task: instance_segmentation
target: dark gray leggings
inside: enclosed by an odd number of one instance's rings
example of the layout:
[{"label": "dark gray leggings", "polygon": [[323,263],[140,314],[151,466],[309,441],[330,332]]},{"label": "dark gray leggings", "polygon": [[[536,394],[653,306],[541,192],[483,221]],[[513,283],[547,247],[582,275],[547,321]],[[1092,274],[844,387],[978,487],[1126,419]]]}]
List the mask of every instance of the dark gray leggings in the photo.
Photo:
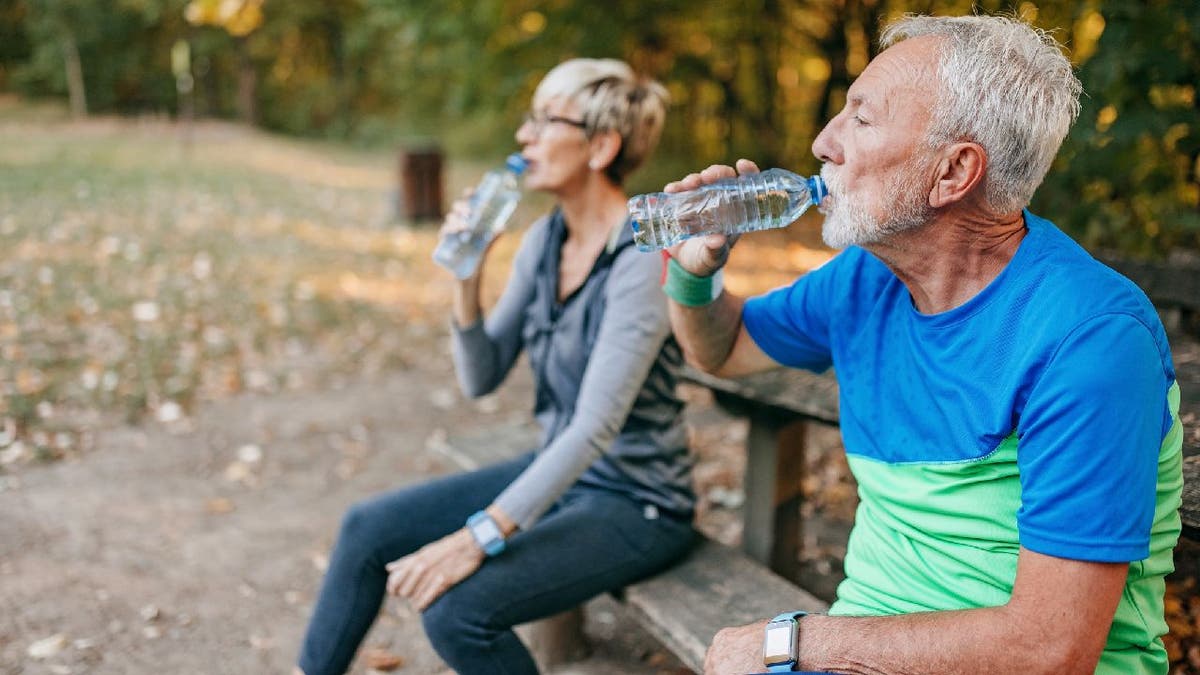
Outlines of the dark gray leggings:
[{"label": "dark gray leggings", "polygon": [[[477,572],[442,595],[422,615],[425,631],[437,653],[458,673],[537,673],[533,659],[511,629],[516,625],[565,611],[601,593],[617,589],[665,569],[687,552],[696,537],[689,520],[662,515],[648,519],[645,506],[626,496],[577,486],[571,489],[532,529],[513,534],[504,553],[484,562]],[[385,564],[461,528],[469,515],[485,507],[533,461],[532,453],[520,458],[481,469],[382,494],[353,505],[346,515],[300,653],[299,666],[307,675],[344,674],[378,612],[386,588]]]}]

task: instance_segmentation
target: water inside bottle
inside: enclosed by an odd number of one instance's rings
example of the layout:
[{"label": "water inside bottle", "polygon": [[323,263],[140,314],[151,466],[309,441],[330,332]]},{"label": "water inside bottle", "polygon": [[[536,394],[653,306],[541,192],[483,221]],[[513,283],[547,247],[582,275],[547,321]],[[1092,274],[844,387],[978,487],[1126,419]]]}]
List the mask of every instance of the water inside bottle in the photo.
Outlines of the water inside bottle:
[{"label": "water inside bottle", "polygon": [[634,240],[641,250],[648,251],[667,247],[691,237],[713,233],[742,233],[787,226],[796,220],[811,205],[825,195],[824,186],[817,177],[806,179],[786,171],[771,169],[763,173],[722,180],[688,192],[639,195],[630,200],[629,207],[633,218]]}]

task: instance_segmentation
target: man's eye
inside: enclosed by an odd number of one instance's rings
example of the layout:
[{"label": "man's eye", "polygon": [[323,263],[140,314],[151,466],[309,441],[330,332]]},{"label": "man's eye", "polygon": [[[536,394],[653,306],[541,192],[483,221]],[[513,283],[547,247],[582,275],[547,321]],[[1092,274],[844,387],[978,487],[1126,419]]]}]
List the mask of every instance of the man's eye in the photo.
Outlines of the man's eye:
[{"label": "man's eye", "polygon": [[866,126],[868,122],[858,115],[853,115],[853,119],[857,126]]}]

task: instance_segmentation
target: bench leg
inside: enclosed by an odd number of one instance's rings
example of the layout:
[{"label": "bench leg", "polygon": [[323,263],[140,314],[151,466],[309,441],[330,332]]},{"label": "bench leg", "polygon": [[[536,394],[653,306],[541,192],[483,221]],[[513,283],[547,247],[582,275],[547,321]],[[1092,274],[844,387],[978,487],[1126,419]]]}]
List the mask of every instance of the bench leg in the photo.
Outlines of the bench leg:
[{"label": "bench leg", "polygon": [[747,554],[787,579],[797,581],[799,574],[799,557],[801,541],[801,522],[800,509],[803,497],[801,487],[804,463],[805,422],[799,421],[783,424],[768,414],[753,413],[751,417],[747,441],[747,464],[744,483],[746,496],[744,516],[743,548]]},{"label": "bench leg", "polygon": [[529,649],[541,672],[547,672],[559,665],[580,660],[588,656],[590,649],[583,632],[584,622],[583,606],[579,606],[568,611],[516,627],[517,634]]}]

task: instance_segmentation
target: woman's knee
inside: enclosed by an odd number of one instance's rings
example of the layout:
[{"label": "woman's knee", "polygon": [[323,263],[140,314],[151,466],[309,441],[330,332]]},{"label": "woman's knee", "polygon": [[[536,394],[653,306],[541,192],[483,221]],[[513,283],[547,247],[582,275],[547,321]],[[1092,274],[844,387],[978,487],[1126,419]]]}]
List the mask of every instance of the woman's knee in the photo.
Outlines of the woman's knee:
[{"label": "woman's knee", "polygon": [[449,590],[422,612],[422,622],[427,636],[434,647],[441,654],[452,653],[460,649],[479,648],[487,644],[494,635],[504,628],[491,625],[491,618],[486,608],[460,592],[456,593],[457,587]]},{"label": "woman's knee", "polygon": [[386,517],[369,499],[353,504],[343,515],[338,535],[337,548],[356,557],[374,558],[380,554],[380,547],[387,529],[396,527],[394,520]]}]

